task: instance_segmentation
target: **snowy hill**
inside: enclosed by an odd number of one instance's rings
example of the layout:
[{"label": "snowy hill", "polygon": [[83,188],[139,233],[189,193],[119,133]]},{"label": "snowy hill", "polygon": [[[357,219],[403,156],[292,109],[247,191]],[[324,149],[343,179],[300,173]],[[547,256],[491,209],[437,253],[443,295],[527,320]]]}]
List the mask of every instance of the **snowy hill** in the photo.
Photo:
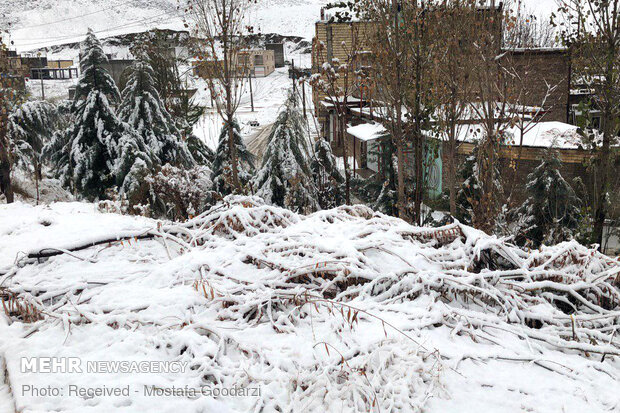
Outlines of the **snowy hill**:
[{"label": "snowy hill", "polygon": [[[7,26],[10,22],[11,38],[20,51],[81,40],[89,27],[96,31],[99,37],[106,37],[114,35],[143,31],[154,28],[183,30],[183,22],[177,10],[178,0],[0,0],[0,26]],[[333,0],[259,0],[248,2],[248,23],[256,27],[258,32],[297,36],[311,39],[314,34],[314,23],[319,19],[321,7]],[[545,0],[541,1],[525,0],[522,6],[546,18],[557,8],[555,0]]]},{"label": "snowy hill", "polygon": [[[4,20],[11,23],[11,39],[20,51],[82,40],[89,26],[101,37],[144,31],[153,28],[183,30],[183,22],[177,10],[177,0],[107,0],[103,1],[85,0],[43,0],[34,2],[23,0],[0,0],[0,7]],[[310,39],[314,32],[314,22],[320,17],[320,9],[329,0],[261,0],[257,2],[249,2],[247,14],[248,23],[256,27],[258,32],[298,36]]]},{"label": "snowy hill", "polygon": [[[98,412],[304,411],[311,412],[391,411],[460,412],[590,412],[619,411],[620,341],[617,332],[620,316],[620,264],[573,242],[535,251],[523,251],[466,226],[454,225],[437,229],[417,228],[357,205],[303,216],[265,205],[257,198],[227,198],[223,204],[186,223],[162,223],[148,219],[98,212],[93,204],[67,203],[35,207],[19,204],[0,206],[0,290],[5,310],[0,310],[0,362],[6,360],[8,388],[0,388],[0,406],[15,406],[17,411]],[[125,362],[130,366],[149,361],[149,371],[129,372],[125,370],[38,374],[20,371],[21,357],[78,357],[80,361]],[[62,389],[64,397],[45,397],[22,386]],[[89,389],[119,389],[129,394],[105,396],[88,393]],[[211,396],[222,389],[242,389],[243,394]],[[173,364],[181,370],[153,372],[152,367]],[[84,389],[84,394],[68,393],[70,388]]]}]

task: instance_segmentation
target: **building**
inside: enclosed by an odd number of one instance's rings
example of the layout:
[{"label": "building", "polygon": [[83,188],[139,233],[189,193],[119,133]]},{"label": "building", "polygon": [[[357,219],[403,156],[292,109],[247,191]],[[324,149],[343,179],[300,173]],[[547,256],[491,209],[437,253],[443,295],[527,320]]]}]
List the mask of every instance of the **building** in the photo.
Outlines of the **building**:
[{"label": "building", "polygon": [[127,80],[127,77],[129,72],[129,68],[133,65],[134,61],[133,59],[115,59],[108,55],[108,61],[103,63],[102,67],[111,75],[119,89],[123,90],[122,89]]},{"label": "building", "polygon": [[275,66],[276,68],[280,68],[285,66],[285,62],[284,45],[281,43],[269,43],[265,45],[266,50],[271,50],[274,52]]},{"label": "building", "polygon": [[237,65],[240,70],[244,70],[253,77],[264,77],[268,76],[275,71],[275,54],[274,50],[251,49],[239,52],[237,59]]},{"label": "building", "polygon": [[4,49],[0,47],[0,86],[4,88],[9,88],[21,91],[25,91],[25,80],[27,73],[27,69],[22,64],[20,56],[14,51]]},{"label": "building", "polygon": [[[275,71],[275,55],[273,50],[268,50],[253,49],[240,52],[235,60],[237,75],[245,77],[249,76],[256,77],[264,77],[268,76]],[[208,61],[202,60],[193,62],[193,73],[194,75],[205,79],[209,77],[215,72],[222,69],[223,65],[222,61]]]},{"label": "building", "polygon": [[504,49],[504,58],[507,62],[507,66],[516,74],[521,83],[515,92],[520,94],[520,104],[528,106],[543,106],[543,121],[570,122],[570,108],[569,104],[571,84],[570,79],[570,56],[567,48],[529,48],[525,49]]}]

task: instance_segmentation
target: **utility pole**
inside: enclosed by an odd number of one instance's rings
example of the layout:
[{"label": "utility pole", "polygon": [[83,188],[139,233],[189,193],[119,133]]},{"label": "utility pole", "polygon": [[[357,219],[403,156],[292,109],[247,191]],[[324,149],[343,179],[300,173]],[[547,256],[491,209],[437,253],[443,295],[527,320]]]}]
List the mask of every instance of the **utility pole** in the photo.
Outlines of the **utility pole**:
[{"label": "utility pole", "polygon": [[294,60],[293,58],[291,61],[291,66],[293,85],[293,91],[297,90],[296,89],[296,77]]},{"label": "utility pole", "polygon": [[42,100],[45,100],[45,90],[43,78],[43,70],[41,69],[39,69],[39,73],[41,86],[41,90]]},{"label": "utility pole", "polygon": [[251,111],[254,112],[254,105],[253,94],[252,81],[251,70],[249,70],[248,73],[249,87],[250,91],[251,105]]},{"label": "utility pole", "polygon": [[305,78],[302,78],[301,87],[302,85],[302,101],[304,118],[307,118],[306,109],[306,103],[305,84]]}]

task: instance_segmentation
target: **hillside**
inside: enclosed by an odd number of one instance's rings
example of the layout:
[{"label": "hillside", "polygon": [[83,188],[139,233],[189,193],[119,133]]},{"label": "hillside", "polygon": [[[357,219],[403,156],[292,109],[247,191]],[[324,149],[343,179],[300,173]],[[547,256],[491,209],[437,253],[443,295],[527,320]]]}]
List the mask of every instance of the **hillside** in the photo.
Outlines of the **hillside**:
[{"label": "hillside", "polygon": [[[17,411],[229,412],[268,411],[299,412],[383,411],[468,412],[590,412],[619,411],[620,342],[617,334],[620,297],[619,263],[573,242],[526,252],[468,227],[457,224],[436,229],[418,228],[360,206],[344,207],[304,216],[264,204],[257,198],[230,198],[190,222],[170,223],[97,211],[92,204],[64,203],[35,207],[19,204],[0,207],[0,284],[6,305],[0,316],[0,353],[5,355],[7,387],[0,388],[0,406],[14,406]],[[80,362],[125,362],[128,367],[149,361],[151,368],[138,372],[123,370],[46,374],[28,373],[19,368],[21,357],[78,357]],[[59,388],[66,397],[36,396],[31,388]],[[126,389],[128,393],[112,396],[92,395],[93,389]],[[152,372],[152,367],[175,363],[181,370]],[[212,395],[224,389],[237,389],[237,395]],[[85,389],[82,395],[71,393],[71,389]]]},{"label": "hillside", "polygon": [[[99,37],[106,37],[120,34],[144,31],[153,28],[183,30],[183,22],[177,10],[177,0],[106,0],[102,1],[86,0],[44,0],[35,2],[22,0],[0,0],[0,6],[5,24],[10,21],[11,39],[17,48],[22,51],[41,47],[73,42],[81,40],[89,27],[96,31]],[[311,38],[314,31],[313,23],[320,17],[320,9],[329,0],[261,0],[257,2],[248,2],[247,22],[256,27],[256,31],[263,33],[273,33]]]}]

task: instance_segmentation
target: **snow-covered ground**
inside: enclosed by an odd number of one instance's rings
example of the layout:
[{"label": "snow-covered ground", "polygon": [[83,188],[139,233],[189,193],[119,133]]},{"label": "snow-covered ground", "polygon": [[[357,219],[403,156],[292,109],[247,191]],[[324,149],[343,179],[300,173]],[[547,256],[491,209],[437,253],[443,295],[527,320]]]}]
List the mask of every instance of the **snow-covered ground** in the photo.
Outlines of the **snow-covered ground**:
[{"label": "snow-covered ground", "polygon": [[[468,227],[454,225],[438,229],[417,228],[359,205],[302,216],[279,208],[265,206],[256,198],[228,198],[226,202],[187,223],[170,223],[100,212],[90,203],[60,203],[36,207],[20,204],[0,206],[0,290],[8,310],[0,311],[0,357],[6,360],[12,394],[0,387],[0,402],[26,412],[180,412],[316,411],[537,412],[611,412],[620,410],[620,362],[618,262],[571,242],[538,251],[522,251]],[[33,373],[22,370],[23,357],[79,357],[82,373]],[[180,370],[132,372],[139,362],[176,363]],[[86,362],[125,362],[130,371],[102,372]],[[211,397],[214,388],[245,389],[246,394]],[[119,389],[125,395],[87,395],[88,389]],[[44,396],[37,390],[50,388],[62,392],[62,396]],[[177,393],[168,396],[148,394],[154,388]],[[574,307],[572,316],[559,310]]]},{"label": "snow-covered ground", "polygon": [[[274,122],[287,97],[293,86],[293,82],[288,76],[288,67],[278,69],[267,77],[252,79],[252,90],[254,98],[254,111],[252,111],[249,86],[246,81],[237,116],[238,121],[241,127],[242,136],[250,143],[256,136]],[[216,148],[220,132],[223,124],[216,110],[212,108],[204,80],[197,78],[196,83],[197,90],[196,102],[207,107],[207,112],[194,128],[194,133],[212,148]],[[316,134],[316,125],[312,120],[313,103],[312,103],[310,86],[306,84],[306,100],[309,123],[312,134]],[[251,121],[258,122],[259,126],[250,126]]]}]

